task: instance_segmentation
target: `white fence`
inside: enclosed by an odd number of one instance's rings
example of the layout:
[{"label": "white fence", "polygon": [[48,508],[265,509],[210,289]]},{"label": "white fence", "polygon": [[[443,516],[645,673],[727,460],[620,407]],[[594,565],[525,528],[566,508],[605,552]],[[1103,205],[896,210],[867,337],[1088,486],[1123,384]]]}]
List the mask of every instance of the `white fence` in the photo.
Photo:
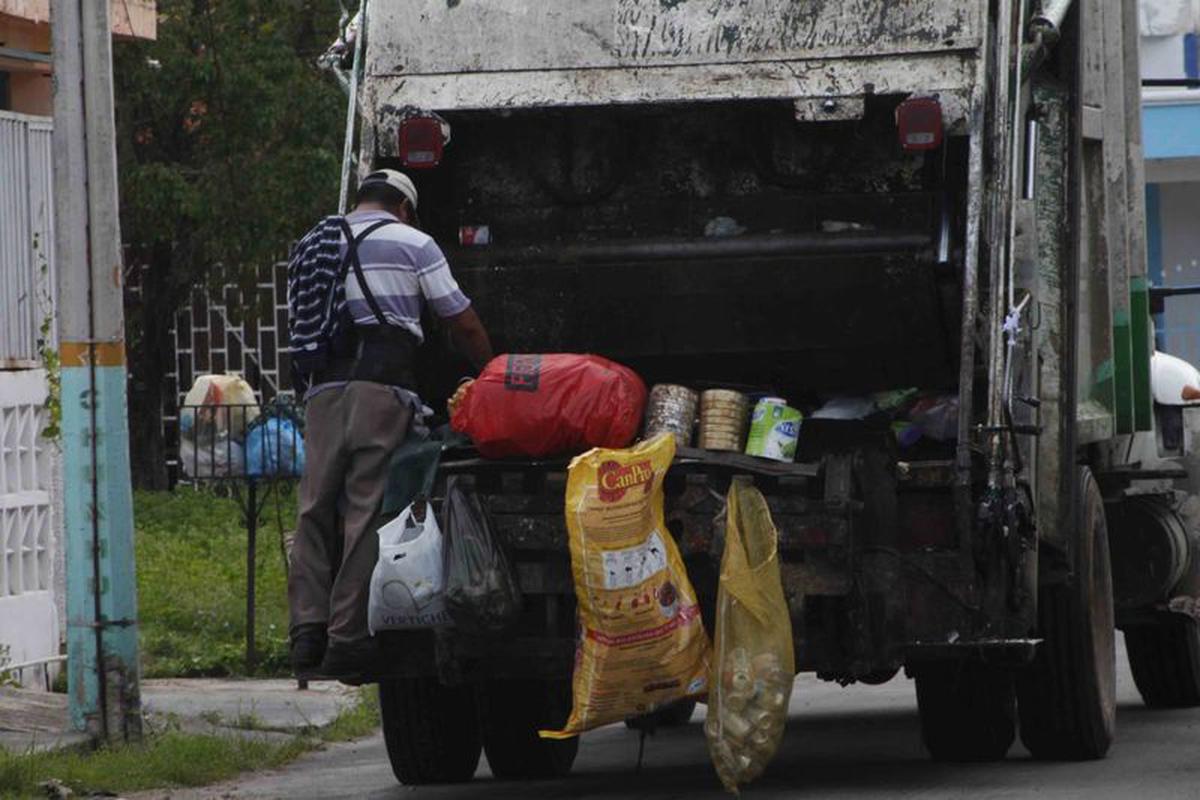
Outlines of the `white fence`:
[{"label": "white fence", "polygon": [[0,111],[0,369],[29,368],[41,365],[38,350],[40,327],[52,310],[53,274],[53,217],[51,144],[52,126],[50,119]]},{"label": "white fence", "polygon": [[0,599],[30,592],[48,591],[52,588],[51,491],[53,445],[40,435],[44,422],[46,391],[45,374],[40,370],[24,370],[0,376],[0,519]]},{"label": "white fence", "polygon": [[[43,369],[0,370],[0,649],[0,674],[4,666],[54,657],[59,653],[62,618],[62,569],[58,530],[61,524],[57,502],[60,492],[58,456],[55,445],[40,435],[45,421],[46,377]],[[43,685],[54,672],[32,671],[18,675],[29,685]]]},{"label": "white fence", "polygon": [[[46,420],[47,378],[39,351],[42,322],[52,319],[54,282],[51,120],[0,111],[0,674],[5,661],[15,664],[55,657],[60,652],[62,556],[58,546],[60,519],[57,503],[60,493],[57,447],[40,435]],[[20,675],[37,683],[48,680],[48,673]],[[50,326],[47,345],[55,346],[54,327]]]}]

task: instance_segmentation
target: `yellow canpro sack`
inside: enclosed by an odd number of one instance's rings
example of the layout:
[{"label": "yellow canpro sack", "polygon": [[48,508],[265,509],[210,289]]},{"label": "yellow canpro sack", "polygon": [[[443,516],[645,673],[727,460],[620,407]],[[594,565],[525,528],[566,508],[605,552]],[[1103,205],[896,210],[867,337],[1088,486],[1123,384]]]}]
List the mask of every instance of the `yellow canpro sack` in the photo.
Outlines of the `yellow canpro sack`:
[{"label": "yellow canpro sack", "polygon": [[586,730],[642,714],[679,699],[702,695],[707,691],[709,641],[703,627],[696,598],[674,540],[663,524],[663,481],[675,453],[675,440],[669,432],[627,450],[594,449],[574,459],[570,466],[566,495],[566,518],[580,628],[573,682],[573,711],[562,731],[541,731],[545,738],[569,738]]}]

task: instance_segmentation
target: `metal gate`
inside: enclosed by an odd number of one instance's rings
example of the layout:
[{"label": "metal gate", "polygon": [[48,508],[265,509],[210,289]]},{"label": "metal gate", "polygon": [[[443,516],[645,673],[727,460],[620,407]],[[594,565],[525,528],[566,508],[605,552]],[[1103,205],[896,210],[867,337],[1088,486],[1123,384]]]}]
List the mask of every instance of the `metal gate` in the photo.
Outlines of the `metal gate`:
[{"label": "metal gate", "polygon": [[39,346],[40,330],[44,321],[51,317],[53,306],[53,218],[51,146],[52,124],[49,118],[0,112],[0,370],[40,367]]}]

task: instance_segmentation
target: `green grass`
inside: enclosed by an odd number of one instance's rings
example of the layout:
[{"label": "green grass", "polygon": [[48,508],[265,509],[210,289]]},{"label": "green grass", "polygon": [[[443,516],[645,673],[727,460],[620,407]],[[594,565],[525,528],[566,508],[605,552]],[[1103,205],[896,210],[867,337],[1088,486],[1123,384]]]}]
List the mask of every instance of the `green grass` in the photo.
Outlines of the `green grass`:
[{"label": "green grass", "polygon": [[39,785],[50,780],[60,781],[79,795],[107,792],[116,794],[142,790],[207,785],[229,779],[241,772],[280,767],[301,755],[328,743],[348,741],[371,734],[379,725],[378,696],[375,686],[361,690],[358,703],[340,714],[329,726],[280,742],[215,734],[189,734],[175,730],[149,735],[142,744],[117,746],[91,751],[75,750],[46,753],[14,754],[0,750],[0,798],[45,797]]},{"label": "green grass", "polygon": [[209,735],[195,735],[174,731],[149,738],[142,744],[109,747],[90,752],[78,751],[20,754],[0,753],[0,797],[15,798],[45,796],[38,785],[52,779],[60,781],[79,794],[107,792],[118,793],[157,788],[206,785],[230,778],[242,771],[271,768],[283,765],[313,747],[312,741],[298,738],[280,743]]},{"label": "green grass", "polygon": [[[139,614],[141,629],[143,676],[154,677],[244,675],[246,536],[237,502],[209,491],[181,488],[174,492],[138,492],[134,495]],[[280,524],[289,531],[295,522],[295,489],[281,500],[269,498],[260,518],[256,565],[256,645],[259,655],[256,675],[287,675],[287,636],[288,616],[285,575],[280,546]]]},{"label": "green grass", "polygon": [[[135,492],[136,550],[143,674],[147,677],[244,675],[246,533],[236,501],[207,491],[179,490],[173,493]],[[371,734],[379,725],[378,694],[373,686],[361,691],[359,701],[328,725],[278,743],[218,733],[192,734],[173,729],[149,734],[141,744],[109,747],[93,751],[72,750],[47,753],[7,753],[0,749],[0,798],[44,797],[39,785],[52,779],[60,781],[79,795],[104,792],[119,793],[150,789],[207,785],[231,778],[241,772],[278,767],[325,743],[348,741]],[[260,520],[256,566],[258,675],[287,675],[287,619],[286,579],[279,542],[280,528],[291,529],[295,518],[295,491],[277,505],[274,496],[268,500]],[[208,714],[208,722],[246,730],[260,730],[264,725],[251,708],[230,721]]]},{"label": "green grass", "polygon": [[318,732],[322,742],[342,742],[361,738],[374,732],[380,726],[380,716],[377,684],[360,688],[359,699],[354,706],[338,715],[332,723]]}]

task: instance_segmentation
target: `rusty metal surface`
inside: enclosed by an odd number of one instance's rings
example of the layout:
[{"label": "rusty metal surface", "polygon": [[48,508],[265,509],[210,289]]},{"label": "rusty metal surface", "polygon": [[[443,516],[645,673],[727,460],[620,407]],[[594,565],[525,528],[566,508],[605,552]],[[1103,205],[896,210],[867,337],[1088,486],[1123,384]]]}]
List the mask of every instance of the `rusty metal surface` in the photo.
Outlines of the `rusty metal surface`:
[{"label": "rusty metal surface", "polygon": [[[779,533],[784,588],[797,629],[797,645],[805,655],[800,664],[853,678],[882,668],[878,657],[864,655],[872,650],[858,633],[842,644],[843,634],[831,629],[815,631],[818,640],[811,644],[803,635],[804,604],[820,597],[847,599],[856,582],[851,565],[851,528],[862,504],[851,499],[851,458],[847,456],[832,471],[834,477],[823,497],[813,497],[807,484],[817,477],[759,476]],[[533,473],[516,470],[476,479],[499,539],[507,544],[527,604],[569,599],[574,593],[562,507],[564,490],[559,480],[538,482]],[[724,543],[725,495],[730,479],[727,465],[717,474],[701,471],[700,464],[678,464],[668,480],[664,515],[668,528],[678,543],[706,617],[706,624],[711,624],[712,602],[716,597],[718,568]],[[528,653],[484,648],[475,654],[459,653],[468,675],[518,674],[529,667]],[[569,674],[569,664],[546,654],[538,669]],[[872,569],[871,585],[895,583],[891,570]],[[571,639],[541,640],[548,646],[567,647]],[[838,611],[834,619],[842,620],[845,612]]]},{"label": "rusty metal surface", "polygon": [[[1144,215],[1135,223],[1130,215],[1131,205],[1127,175],[1130,159],[1127,125],[1128,121],[1125,95],[1127,67],[1124,52],[1123,25],[1121,3],[1106,2],[1099,5],[1103,40],[1105,97],[1103,106],[1104,214],[1104,231],[1107,254],[1111,319],[1093,318],[1084,323],[1094,327],[1111,328],[1113,355],[1115,398],[1114,408],[1117,433],[1133,433],[1132,345],[1129,337],[1131,305],[1130,288],[1131,267],[1135,261],[1130,250],[1136,240],[1143,248],[1139,263],[1145,264],[1144,236],[1135,237],[1131,229],[1144,225]],[[1140,195],[1144,190],[1140,184],[1136,190]]]},{"label": "rusty metal surface", "polygon": [[[896,488],[926,492],[949,485],[953,476],[953,461],[894,463],[882,450],[831,454],[799,476],[757,476],[779,533],[782,581],[793,623],[799,668],[842,681],[870,680],[902,665],[907,647],[914,642],[972,641],[986,633],[977,602],[973,563],[952,547],[912,547],[897,540]],[[528,606],[518,634],[530,647],[501,648],[485,643],[453,643],[466,679],[520,673],[535,666],[546,674],[569,674],[570,606],[574,592],[563,513],[563,473],[551,465],[491,464],[491,470],[476,464],[475,483],[499,537],[508,547]],[[725,496],[734,468],[682,462],[667,477],[664,515],[668,529],[677,542],[709,625],[717,587],[719,563],[724,544]],[[416,674],[432,669],[429,659],[404,667]],[[550,604],[565,604],[556,614]]]},{"label": "rusty metal surface", "polygon": [[[864,121],[797,125],[791,102],[579,109],[504,114],[451,114],[455,135],[442,168],[417,176],[423,197],[431,198],[421,221],[443,247],[461,285],[487,323],[498,349],[510,352],[598,352],[627,364],[650,382],[724,381],[749,383],[785,397],[812,391],[873,391],[907,385],[954,385],[957,320],[955,292],[941,292],[924,253],[882,251],[855,255],[728,255],[764,241],[830,241],[852,236],[869,242],[889,230],[923,233],[931,228],[931,194],[920,154],[901,153],[896,146],[894,99],[873,98]],[[446,389],[453,391],[459,372],[438,373],[454,356],[433,359],[421,395],[436,402]],[[482,247],[457,247],[459,225],[489,224],[494,244]],[[708,224],[723,215],[749,229],[728,241],[700,239]],[[663,242],[684,243],[681,258],[663,259]],[[737,307],[755,312],[729,314],[731,291],[736,287]],[[849,380],[874,384],[850,388]]]},{"label": "rusty metal surface", "polygon": [[1040,538],[1050,541],[1061,541],[1060,521],[1063,513],[1062,484],[1065,473],[1063,463],[1073,461],[1061,448],[1072,421],[1066,404],[1066,391],[1073,378],[1067,371],[1066,349],[1072,341],[1065,317],[1063,279],[1069,273],[1067,261],[1072,249],[1068,245],[1068,169],[1067,88],[1049,80],[1039,80],[1034,83],[1033,96],[1039,112],[1040,128],[1036,166],[1038,181],[1035,191],[1037,222],[1037,302],[1033,309],[1036,326],[1034,345],[1040,361],[1038,423],[1044,432],[1036,447],[1037,479],[1035,486],[1035,515]]},{"label": "rusty metal surface", "polygon": [[906,461],[898,462],[896,466],[896,479],[904,488],[948,488],[954,484],[955,472],[954,461],[944,460],[922,462],[916,461],[910,462]]},{"label": "rusty metal surface", "polygon": [[[370,75],[364,80],[365,111],[381,131],[395,128],[388,121],[407,105],[443,111],[500,109],[735,100],[853,97],[869,94],[906,94],[914,92],[935,92],[953,98],[966,96],[974,77],[974,60],[966,54],[952,52],[921,55],[749,63],[572,70],[462,73],[453,75]],[[961,129],[963,101],[947,103],[947,126],[954,130]],[[387,137],[380,136],[376,145],[382,149],[391,146]]]},{"label": "rusty metal surface", "polygon": [[874,0],[554,0],[416,0],[406,3],[382,3],[373,9],[373,43],[368,58],[368,74],[449,74],[478,71],[567,70],[590,68],[767,61],[800,58],[908,53],[971,48],[978,43],[982,2],[947,3],[936,0],[911,0],[901,3]]},{"label": "rusty metal surface", "polygon": [[[975,78],[973,59],[982,38],[982,4],[914,0],[901,4],[872,0],[798,2],[794,0],[565,0],[552,3],[425,0],[408,5],[380,4],[373,8],[364,87],[366,115],[380,131],[392,131],[396,115],[407,106],[449,111],[623,103],[627,104],[738,99],[801,99],[800,117],[808,115],[808,99],[815,99],[814,118],[849,119],[858,116],[863,95],[937,92],[946,97],[947,125],[952,131],[962,128],[967,95]],[[376,144],[386,153],[391,136],[375,136]]]},{"label": "rusty metal surface", "polygon": [[[980,327],[981,285],[987,274],[981,261],[981,241],[985,199],[984,157],[988,84],[992,60],[987,48],[983,48],[981,56],[975,63],[976,73],[970,101],[968,128],[969,139],[964,254],[962,273],[962,306],[958,369],[959,415],[955,461],[956,465],[955,509],[959,531],[968,532],[973,527],[974,511],[971,493],[972,473],[971,447],[975,412],[974,380]],[[964,536],[962,546],[965,551],[969,546],[969,536]]]}]

